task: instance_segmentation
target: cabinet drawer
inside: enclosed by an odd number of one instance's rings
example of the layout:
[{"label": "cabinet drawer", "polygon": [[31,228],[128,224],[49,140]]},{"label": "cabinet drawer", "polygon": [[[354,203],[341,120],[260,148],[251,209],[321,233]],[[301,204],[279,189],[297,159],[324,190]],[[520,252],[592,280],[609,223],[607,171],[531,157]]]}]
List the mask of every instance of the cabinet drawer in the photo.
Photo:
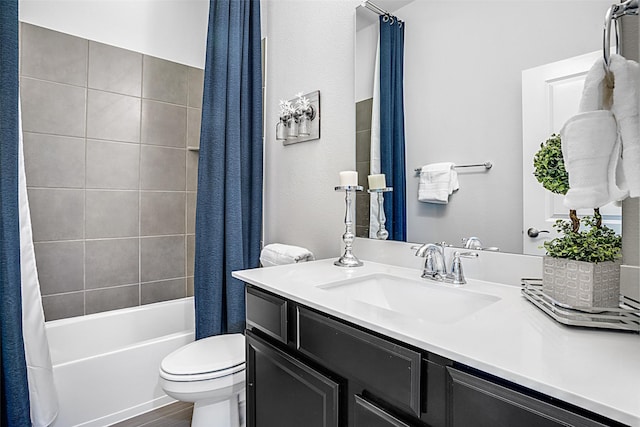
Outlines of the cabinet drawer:
[{"label": "cabinet drawer", "polygon": [[419,353],[397,345],[347,325],[342,324],[301,307],[297,307],[297,333],[296,346],[299,351],[335,372],[348,378],[353,378],[364,385],[370,392],[400,409],[420,417],[420,377],[421,357]]},{"label": "cabinet drawer", "polygon": [[355,410],[354,427],[409,427],[411,426],[398,419],[377,406],[357,394],[355,397]]},{"label": "cabinet drawer", "polygon": [[246,289],[246,318],[247,328],[254,328],[286,344],[288,339],[287,332],[287,301],[278,297],[248,286]]},{"label": "cabinet drawer", "polygon": [[491,427],[502,425],[548,427],[562,426],[601,427],[606,425],[580,415],[503,386],[461,371],[451,368],[447,368],[451,381],[451,405],[450,410],[452,427],[460,427],[472,425],[480,427],[486,426]]}]

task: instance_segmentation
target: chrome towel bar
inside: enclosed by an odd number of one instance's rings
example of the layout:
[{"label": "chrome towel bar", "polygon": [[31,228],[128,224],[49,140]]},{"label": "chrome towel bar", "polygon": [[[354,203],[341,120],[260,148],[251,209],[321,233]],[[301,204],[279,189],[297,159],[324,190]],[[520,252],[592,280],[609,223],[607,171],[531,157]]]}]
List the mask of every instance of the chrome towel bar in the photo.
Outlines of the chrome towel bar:
[{"label": "chrome towel bar", "polygon": [[[485,163],[472,164],[454,165],[453,167],[456,169],[460,168],[477,167],[483,167],[488,170],[492,168],[493,164],[490,162],[483,162]],[[419,175],[422,169],[423,168],[415,168],[414,170],[417,176]]]}]

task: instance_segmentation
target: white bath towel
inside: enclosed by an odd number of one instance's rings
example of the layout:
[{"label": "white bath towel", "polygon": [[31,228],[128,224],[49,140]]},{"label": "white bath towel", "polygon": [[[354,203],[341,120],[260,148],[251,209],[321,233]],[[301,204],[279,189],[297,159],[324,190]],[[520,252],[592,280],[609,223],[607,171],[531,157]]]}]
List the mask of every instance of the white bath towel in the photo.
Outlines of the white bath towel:
[{"label": "white bath towel", "polygon": [[422,202],[442,204],[447,204],[449,200],[449,196],[455,191],[459,189],[459,185],[457,173],[454,168],[454,164],[450,162],[444,162],[440,163],[435,163],[426,165],[421,168],[418,192],[418,200]]},{"label": "white bath towel", "polygon": [[[611,55],[610,69],[614,76],[613,102],[611,109],[617,122],[622,149],[622,173],[617,173],[618,186],[629,190],[630,197],[640,197],[640,138],[639,101],[640,67],[637,62],[626,59],[619,55]],[[614,200],[622,200],[618,198]]]},{"label": "white bath towel", "polygon": [[263,267],[290,264],[315,260],[313,253],[306,249],[301,247],[276,243],[267,245],[261,250],[260,261]]}]

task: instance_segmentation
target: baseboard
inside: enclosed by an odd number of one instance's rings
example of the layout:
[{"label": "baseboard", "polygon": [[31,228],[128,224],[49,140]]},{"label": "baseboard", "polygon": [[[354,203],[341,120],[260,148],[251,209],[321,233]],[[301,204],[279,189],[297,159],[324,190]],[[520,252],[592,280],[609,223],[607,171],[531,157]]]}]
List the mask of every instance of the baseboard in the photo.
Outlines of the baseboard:
[{"label": "baseboard", "polygon": [[106,427],[119,422],[132,418],[167,405],[176,402],[176,400],[166,395],[165,395],[139,405],[125,409],[121,411],[114,413],[77,425],[76,427]]}]

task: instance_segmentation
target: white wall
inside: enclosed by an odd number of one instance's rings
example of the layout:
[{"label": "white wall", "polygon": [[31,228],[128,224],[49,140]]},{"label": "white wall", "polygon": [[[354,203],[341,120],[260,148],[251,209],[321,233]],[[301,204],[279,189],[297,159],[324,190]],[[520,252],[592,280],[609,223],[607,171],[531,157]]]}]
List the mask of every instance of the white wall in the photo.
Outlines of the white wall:
[{"label": "white wall", "polygon": [[[408,240],[416,242],[439,241],[458,243],[463,236],[479,236],[486,246],[499,246],[506,252],[522,252],[522,166],[521,70],[600,49],[603,17],[611,1],[458,1],[453,11],[450,1],[435,1],[416,1],[396,11],[396,15],[406,21],[405,40],[405,107],[407,154]],[[466,170],[459,174],[460,190],[451,197],[449,205],[435,205],[417,202],[418,179],[413,170],[427,163],[449,161],[459,164],[492,161],[495,165],[487,174],[481,169]]]},{"label": "white wall", "polygon": [[378,25],[374,24],[366,27],[356,32],[356,49],[355,56],[356,60],[355,67],[355,90],[356,96],[355,101],[356,103],[373,97],[374,72],[376,60],[376,54],[378,42]]},{"label": "white wall", "polygon": [[[354,47],[355,31],[355,7],[360,3],[356,0],[265,0],[262,11],[268,24],[263,34],[267,36],[267,93],[265,101],[266,124],[265,145],[265,244],[276,242],[304,246],[313,251],[318,259],[339,255],[341,237],[344,231],[344,194],[335,192],[334,188],[338,183],[338,171],[355,169]],[[321,140],[285,146],[275,139],[275,126],[278,120],[278,99],[292,99],[297,92],[321,90]]]},{"label": "white wall", "polygon": [[204,69],[209,0],[19,0],[19,17],[21,21],[69,34],[165,59],[195,67]]}]

